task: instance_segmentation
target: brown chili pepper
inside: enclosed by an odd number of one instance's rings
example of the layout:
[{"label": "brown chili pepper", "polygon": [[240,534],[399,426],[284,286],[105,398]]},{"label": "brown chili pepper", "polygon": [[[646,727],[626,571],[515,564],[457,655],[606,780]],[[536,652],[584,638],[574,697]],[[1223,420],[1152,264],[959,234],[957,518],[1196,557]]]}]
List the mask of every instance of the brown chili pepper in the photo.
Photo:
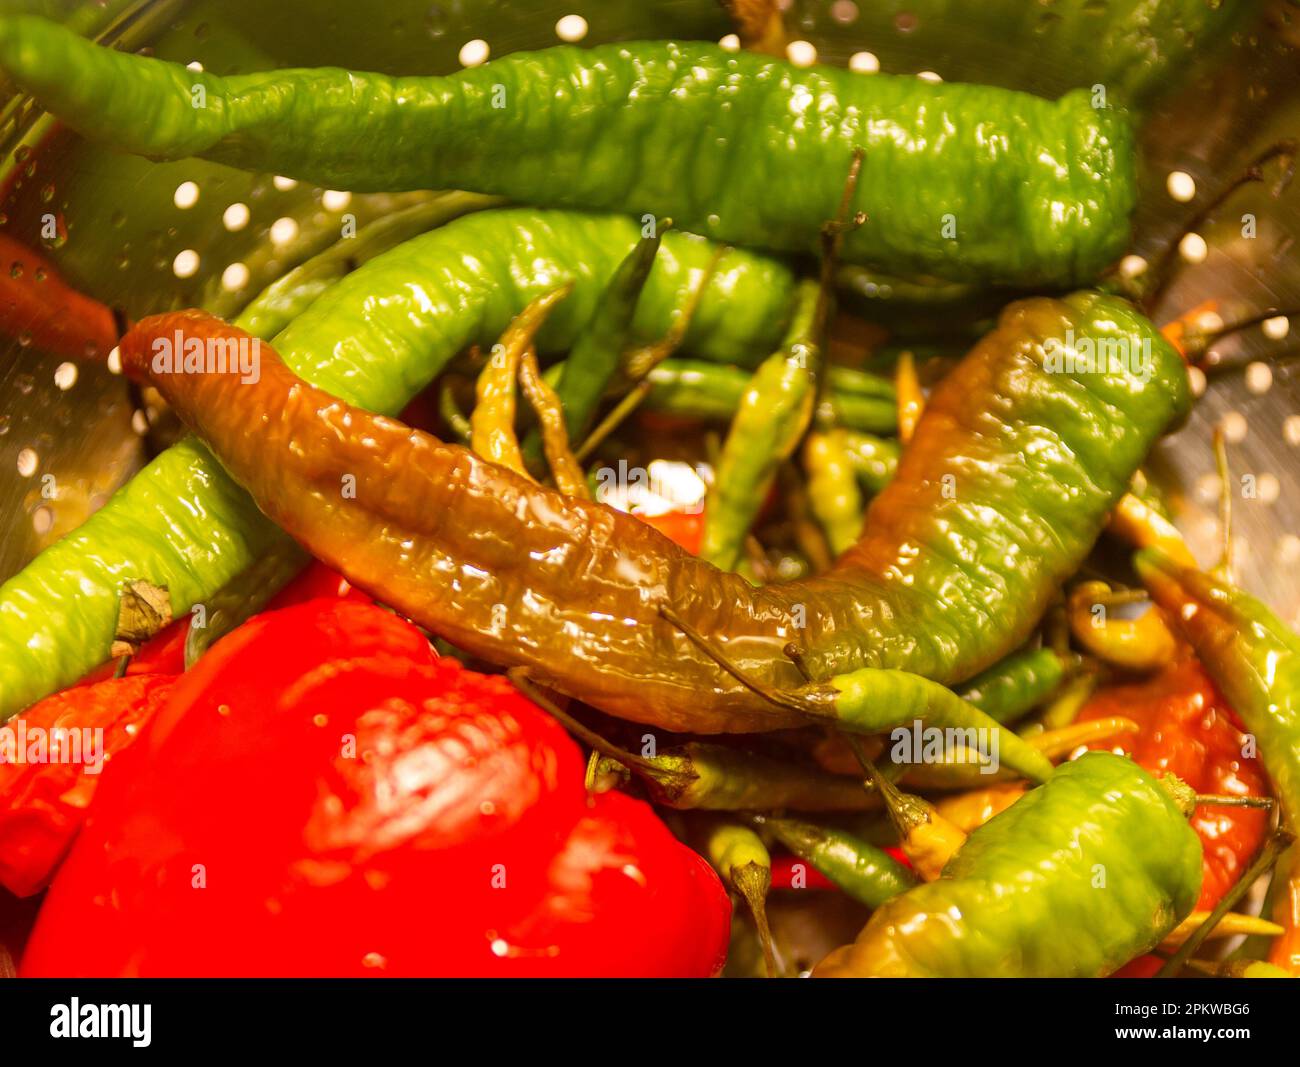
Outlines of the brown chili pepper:
[{"label": "brown chili pepper", "polygon": [[[270,517],[351,580],[461,647],[498,664],[524,666],[549,685],[613,714],[692,732],[768,729],[806,721],[735,682],[660,614],[663,606],[726,649],[729,660],[771,689],[796,688],[804,679],[781,650],[797,638],[813,677],[824,678],[870,666],[910,671],[940,682],[960,682],[1025,642],[1059,584],[1076,571],[1154,440],[1187,409],[1188,395],[1183,362],[1144,319],[1120,300],[1096,294],[1034,299],[1009,306],[997,328],[935,389],[894,481],[872,502],[863,536],[824,576],[758,588],[686,554],[637,518],[555,492],[397,422],[356,409],[295,377],[264,344],[256,383],[227,374],[150,372],[152,345],[159,338],[239,341],[242,332],[199,312],[155,316],[135,328],[122,344],[124,366],[152,381]],[[1151,342],[1143,372],[1069,373],[1049,365],[1066,332]]]}]

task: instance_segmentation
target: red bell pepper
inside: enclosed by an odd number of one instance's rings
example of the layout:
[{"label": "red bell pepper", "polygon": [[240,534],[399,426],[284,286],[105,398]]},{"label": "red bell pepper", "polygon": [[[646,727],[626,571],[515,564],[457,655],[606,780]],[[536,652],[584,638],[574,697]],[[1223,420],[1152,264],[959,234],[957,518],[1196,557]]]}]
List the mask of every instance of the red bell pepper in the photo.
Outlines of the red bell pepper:
[{"label": "red bell pepper", "polygon": [[169,701],[105,780],[86,827],[52,887],[21,965],[27,975],[708,975],[720,967],[727,942],[730,907],[721,885],[700,858],[679,844],[644,804],[619,795],[587,799],[581,752],[558,725],[502,678],[478,675],[437,657],[417,629],[381,608],[343,601],[317,601],[256,617],[220,642],[177,684]]},{"label": "red bell pepper", "polygon": [[0,726],[0,884],[19,897],[31,895],[44,888],[80,828],[107,763],[130,744],[142,726],[164,702],[175,678],[158,674],[130,676],[66,690],[42,701]]},{"label": "red bell pepper", "polygon": [[[1155,773],[1173,773],[1201,794],[1252,796],[1269,796],[1266,775],[1258,758],[1243,756],[1244,733],[1234,714],[1195,658],[1186,658],[1146,681],[1101,689],[1080,712],[1079,721],[1121,716],[1137,721],[1141,731],[1096,747],[1111,749],[1119,745],[1140,765]],[[1204,873],[1198,909],[1211,909],[1242,874],[1258,850],[1267,831],[1268,813],[1257,809],[1199,806],[1191,822],[1204,847]]]}]

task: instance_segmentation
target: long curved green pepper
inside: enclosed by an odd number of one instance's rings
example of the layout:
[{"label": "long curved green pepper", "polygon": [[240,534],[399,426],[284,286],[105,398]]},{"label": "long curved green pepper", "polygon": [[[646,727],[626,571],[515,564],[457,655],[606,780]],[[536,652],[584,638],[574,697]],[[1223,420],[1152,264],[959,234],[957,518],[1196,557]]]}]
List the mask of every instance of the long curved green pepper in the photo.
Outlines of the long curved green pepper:
[{"label": "long curved green pepper", "polygon": [[198,157],[355,191],[440,188],[468,189],[535,203],[654,214],[724,242],[801,252],[815,252],[824,220],[834,218],[852,153],[861,148],[869,161],[850,208],[869,220],[844,238],[843,257],[896,273],[1031,284],[1066,285],[1088,281],[1125,249],[1136,189],[1134,135],[1122,112],[1095,107],[1089,91],[1073,91],[1055,102],[1007,90],[788,64],[699,42],[642,42],[519,53],[450,76],[393,78],[329,68],[265,72],[222,77],[149,58],[99,48],[43,19],[12,17],[0,20],[0,68],[78,133],[154,159]]},{"label": "long curved green pepper", "polygon": [[1190,805],[1174,799],[1174,793],[1128,758],[1105,752],[1091,752],[1064,766],[1047,782],[975,831],[936,881],[912,889],[877,910],[854,943],[831,954],[814,972],[821,976],[892,977],[1102,977],[1155,946],[1194,909],[1200,890],[1203,857],[1199,838],[1189,825]]},{"label": "long curved green pepper", "polygon": [[354,238],[343,238],[272,283],[244,308],[235,321],[250,334],[265,339],[273,338],[336,281],[378,255],[424,232],[442,226],[463,215],[503,205],[503,198],[453,191],[440,194],[429,201],[395,212],[359,229]]},{"label": "long curved green pepper", "polygon": [[[751,375],[736,367],[685,359],[669,359],[652,369],[647,376],[651,387],[642,404],[642,409],[693,418],[719,421],[730,420],[736,412],[750,383]],[[833,375],[828,380],[828,397],[832,404],[835,423],[845,427],[872,433],[892,433],[896,428],[896,404],[892,396],[886,398],[838,388]]]},{"label": "long curved green pepper", "polygon": [[1066,674],[1066,665],[1061,656],[1050,648],[1024,649],[1012,654],[957,688],[957,694],[1001,724],[1011,723],[1022,717],[1049,698],[1059,687]]},{"label": "long curved green pepper", "polygon": [[916,885],[917,880],[910,870],[883,850],[843,830],[788,818],[762,818],[759,824],[778,841],[798,857],[810,864],[849,896],[870,908],[877,908]]},{"label": "long curved green pepper", "polygon": [[[490,344],[528,302],[568,280],[576,287],[551,317],[538,341],[552,350],[566,347],[592,313],[609,279],[639,238],[639,228],[628,218],[504,208],[469,215],[378,256],[322,293],[275,341],[276,349],[297,372],[334,393],[374,410],[393,414],[430,381],[455,354],[473,343]],[[0,720],[79,677],[108,658],[121,583],[138,578],[168,588],[175,615],[208,598],[263,554],[274,538],[274,529],[201,443],[189,438],[158,456],[82,526],[49,548],[0,587]],[[795,280],[786,266],[737,249],[724,254],[699,303],[685,342],[699,354],[735,363],[776,346],[790,314]],[[696,280],[712,261],[716,246],[700,237],[669,232],[638,305],[634,327],[638,337],[658,338],[668,331]]]},{"label": "long curved green pepper", "polygon": [[808,280],[799,287],[795,315],[781,348],[768,357],[755,371],[735,413],[718,462],[704,513],[704,528],[699,557],[727,571],[736,569],[746,537],[775,480],[778,467],[793,453],[811,422],[816,397],[822,341],[816,335],[819,286]]}]

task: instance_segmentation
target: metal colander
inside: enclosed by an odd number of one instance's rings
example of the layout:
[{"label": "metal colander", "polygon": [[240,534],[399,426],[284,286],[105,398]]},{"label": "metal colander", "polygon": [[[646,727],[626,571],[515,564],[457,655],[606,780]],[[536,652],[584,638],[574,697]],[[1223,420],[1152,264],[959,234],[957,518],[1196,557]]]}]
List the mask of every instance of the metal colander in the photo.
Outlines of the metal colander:
[{"label": "metal colander", "polygon": [[[22,98],[0,99],[0,156],[4,178],[0,234],[37,250],[76,288],[130,320],[168,308],[200,304],[229,315],[279,273],[338,238],[344,213],[363,221],[392,208],[401,197],[347,194],[197,161],[156,164],[88,144],[59,128]],[[581,0],[388,0],[360,5],[352,0],[161,0],[157,2],[0,0],[0,10],[39,10],[103,42],[227,73],[290,65],[328,64],[400,74],[448,72],[490,56],[579,38],[588,42],[668,36],[719,39],[733,30],[724,11],[711,0],[665,0],[619,4]],[[1187,428],[1163,444],[1152,466],[1167,487],[1178,520],[1202,561],[1214,559],[1219,536],[1211,428],[1224,427],[1235,482],[1234,509],[1239,578],[1293,620],[1300,605],[1300,502],[1297,492],[1300,416],[1283,320],[1224,340],[1215,354],[1222,359]],[[1105,41],[1107,2],[898,0],[795,0],[785,13],[790,35],[825,62],[890,72],[993,83],[1053,96],[1075,85],[1113,84],[1141,71],[1142,56],[1112,53]],[[159,413],[118,375],[80,354],[44,349],[29,334],[0,338],[0,580],[83,519],[146,459]],[[1154,262],[1206,199],[1270,142],[1300,134],[1297,11],[1289,5],[1207,0],[1217,41],[1153,103],[1145,128],[1143,188],[1134,251]],[[1201,262],[1182,262],[1158,312],[1161,321],[1210,302],[1224,321],[1300,302],[1300,259],[1290,253],[1300,226],[1300,189],[1277,200],[1259,183],[1239,191],[1200,231],[1207,252]],[[1171,196],[1171,171],[1189,176],[1197,193],[1190,203]],[[1242,235],[1246,215],[1255,217],[1253,238]]]}]

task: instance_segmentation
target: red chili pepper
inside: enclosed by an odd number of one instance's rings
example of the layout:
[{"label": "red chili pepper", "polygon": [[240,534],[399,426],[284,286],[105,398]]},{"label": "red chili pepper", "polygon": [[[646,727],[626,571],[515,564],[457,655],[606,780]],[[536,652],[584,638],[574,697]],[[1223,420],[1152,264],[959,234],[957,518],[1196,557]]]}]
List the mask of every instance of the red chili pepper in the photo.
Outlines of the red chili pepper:
[{"label": "red chili pepper", "polygon": [[140,729],[164,702],[175,678],[158,674],[130,676],[66,690],[44,700],[0,726],[0,884],[19,897],[39,892],[48,882],[81,827],[105,765],[134,741]]},{"label": "red chili pepper", "polygon": [[[1080,721],[1121,715],[1139,723],[1141,732],[1093,747],[1113,749],[1117,744],[1149,771],[1174,773],[1199,793],[1250,796],[1269,796],[1266,774],[1257,758],[1243,756],[1244,735],[1235,715],[1197,661],[1188,657],[1142,683],[1104,688],[1080,711]],[[1268,814],[1260,809],[1198,807],[1191,823],[1204,845],[1204,876],[1198,909],[1211,909],[1234,883],[1259,849],[1267,830]]]},{"label": "red chili pepper", "polygon": [[319,598],[337,598],[363,603],[373,603],[373,598],[354,586],[340,573],[314,559],[305,569],[268,602],[265,611],[276,610]]},{"label": "red chili pepper", "polygon": [[704,525],[703,511],[693,512],[671,511],[655,515],[638,514],[637,517],[660,532],[684,549],[694,555],[698,555],[702,541]]},{"label": "red chili pepper", "polygon": [[778,854],[771,857],[771,889],[776,890],[806,889],[839,891],[838,887],[813,866],[805,861],[790,854]]},{"label": "red chili pepper", "polygon": [[581,753],[560,727],[501,678],[478,675],[436,656],[419,630],[381,608],[344,601],[317,601],[255,618],[227,637],[177,683],[170,701],[118,764],[97,799],[90,822],[55,881],[23,959],[23,972],[32,975],[707,975],[720,967],[728,936],[730,907],[719,881],[639,802],[612,794],[587,802]]},{"label": "red chili pepper", "polygon": [[1111,978],[1153,978],[1165,962],[1162,958],[1152,955],[1144,955],[1135,958],[1112,974]]},{"label": "red chili pepper", "polygon": [[8,236],[0,234],[0,333],[16,338],[25,338],[42,350],[68,358],[105,360],[117,341],[118,334],[112,310],[69,286],[45,256]]}]

